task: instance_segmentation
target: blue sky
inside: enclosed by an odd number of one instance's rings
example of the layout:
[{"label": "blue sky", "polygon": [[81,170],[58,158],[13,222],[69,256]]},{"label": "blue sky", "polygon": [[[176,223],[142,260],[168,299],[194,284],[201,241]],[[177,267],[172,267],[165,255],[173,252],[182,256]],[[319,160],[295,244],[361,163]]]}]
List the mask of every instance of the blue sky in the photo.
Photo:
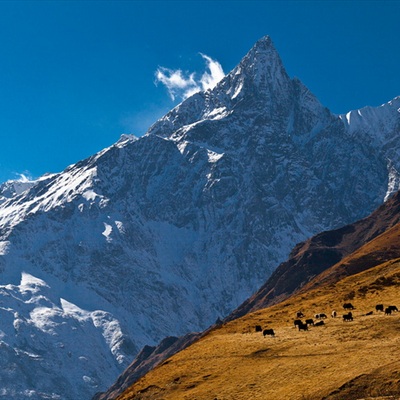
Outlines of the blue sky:
[{"label": "blue sky", "polygon": [[399,35],[400,1],[119,1],[3,1],[0,6],[0,181],[17,178],[21,173],[35,178],[47,172],[56,172],[114,143],[124,133],[143,134],[152,123],[181,101],[177,91],[173,100],[166,86],[156,79],[156,71],[163,71],[165,77],[180,69],[183,79],[192,75],[197,85],[208,67],[221,67],[226,74],[236,65],[259,38],[270,35],[290,76],[297,76],[333,113],[341,113],[368,105],[377,106],[400,95],[400,46]]}]

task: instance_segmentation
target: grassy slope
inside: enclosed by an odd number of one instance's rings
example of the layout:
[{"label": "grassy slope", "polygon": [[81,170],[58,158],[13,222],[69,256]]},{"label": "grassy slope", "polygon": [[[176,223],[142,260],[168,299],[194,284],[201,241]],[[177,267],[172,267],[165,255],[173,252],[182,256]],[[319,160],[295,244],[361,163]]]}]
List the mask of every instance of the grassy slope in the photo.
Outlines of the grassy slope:
[{"label": "grassy slope", "polygon": [[[282,303],[247,315],[224,325],[169,359],[142,378],[117,399],[175,399],[211,400],[286,399],[312,400],[321,399],[340,400],[383,396],[398,393],[394,398],[400,398],[400,312],[387,317],[373,309],[377,303],[400,305],[400,260],[393,260],[352,276],[347,277],[336,283],[329,283],[291,298]],[[343,322],[341,318],[328,318],[324,327],[311,327],[308,332],[300,332],[292,326],[296,312],[301,309],[307,318],[312,318],[315,313],[324,312],[330,315],[332,309],[336,309],[339,315],[343,314],[341,305],[345,301],[351,301],[355,306],[353,322]],[[264,337],[260,333],[256,333],[253,327],[258,324],[275,329],[276,337]],[[373,316],[362,315],[373,310]]]}]

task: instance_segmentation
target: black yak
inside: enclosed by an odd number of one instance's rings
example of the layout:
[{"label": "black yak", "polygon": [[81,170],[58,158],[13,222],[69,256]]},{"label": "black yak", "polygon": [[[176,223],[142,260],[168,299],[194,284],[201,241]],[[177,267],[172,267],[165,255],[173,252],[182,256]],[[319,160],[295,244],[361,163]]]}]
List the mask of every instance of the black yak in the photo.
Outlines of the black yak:
[{"label": "black yak", "polygon": [[266,335],[275,336],[274,330],[272,329],[265,329],[264,328],[263,333],[264,338]]},{"label": "black yak", "polygon": [[343,320],[344,322],[349,321],[353,321],[353,317],[351,312],[348,313],[343,315]]}]

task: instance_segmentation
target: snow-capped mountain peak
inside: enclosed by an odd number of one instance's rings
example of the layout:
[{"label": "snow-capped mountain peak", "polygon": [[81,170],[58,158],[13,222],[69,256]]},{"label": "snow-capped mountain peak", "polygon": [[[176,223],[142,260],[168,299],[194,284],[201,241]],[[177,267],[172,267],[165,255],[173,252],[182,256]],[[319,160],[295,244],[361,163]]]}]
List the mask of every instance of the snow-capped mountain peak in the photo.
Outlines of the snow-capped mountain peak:
[{"label": "snow-capped mountain peak", "polygon": [[242,60],[236,68],[229,74],[229,79],[230,89],[233,89],[232,99],[236,98],[240,92],[239,88],[250,90],[258,90],[258,95],[270,96],[277,92],[281,93],[287,90],[286,86],[290,80],[286,72],[280,57],[273,44],[269,36],[265,36],[257,42]]},{"label": "snow-capped mountain peak", "polygon": [[242,113],[244,107],[248,113],[262,108],[264,112],[272,115],[278,106],[286,102],[292,91],[292,83],[270,38],[266,35],[256,43],[237,66],[228,74],[212,89],[203,92],[199,92],[190,97],[177,106],[157,122],[149,129],[148,134],[154,134],[164,137],[170,137],[174,132],[176,140],[176,132],[179,128],[208,120],[223,119],[238,111],[238,107]]}]

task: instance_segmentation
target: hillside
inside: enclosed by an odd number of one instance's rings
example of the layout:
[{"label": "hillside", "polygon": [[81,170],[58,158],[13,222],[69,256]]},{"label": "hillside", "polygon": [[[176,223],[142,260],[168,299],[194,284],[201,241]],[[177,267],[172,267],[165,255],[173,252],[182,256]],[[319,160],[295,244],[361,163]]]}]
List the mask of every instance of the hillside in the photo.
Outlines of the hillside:
[{"label": "hillside", "polygon": [[[248,313],[282,301],[297,292],[307,290],[328,281],[335,282],[341,277],[356,273],[376,265],[385,260],[400,257],[400,241],[398,236],[400,216],[400,192],[397,192],[375,211],[365,218],[335,230],[322,232],[295,246],[290,255],[288,260],[280,264],[268,280],[255,293],[228,316],[227,320],[235,319]],[[348,262],[343,260],[346,256],[350,257]],[[335,263],[338,267],[330,269]],[[373,240],[381,235],[381,239]],[[368,243],[372,244],[364,247]]]},{"label": "hillside", "polygon": [[[389,315],[374,310],[377,303],[399,305],[400,273],[400,260],[396,258],[360,273],[342,279],[338,282],[323,286],[295,296],[279,304],[257,311],[225,324],[186,349],[170,358],[145,376],[118,398],[118,400],[197,399],[239,400],[243,399],[338,400],[374,398],[393,395],[397,400],[400,396],[400,312]],[[311,326],[308,331],[299,331],[294,327],[293,322],[299,309],[305,314],[305,318],[314,318],[314,314],[323,312],[329,315],[322,327]],[[342,304],[349,301],[356,307],[353,311],[354,321],[344,322],[340,316],[343,312]],[[275,329],[275,337],[264,336],[259,332],[255,332],[256,325]],[[338,318],[330,318],[330,312],[334,309],[338,311]],[[371,311],[373,315],[365,315]]]}]

